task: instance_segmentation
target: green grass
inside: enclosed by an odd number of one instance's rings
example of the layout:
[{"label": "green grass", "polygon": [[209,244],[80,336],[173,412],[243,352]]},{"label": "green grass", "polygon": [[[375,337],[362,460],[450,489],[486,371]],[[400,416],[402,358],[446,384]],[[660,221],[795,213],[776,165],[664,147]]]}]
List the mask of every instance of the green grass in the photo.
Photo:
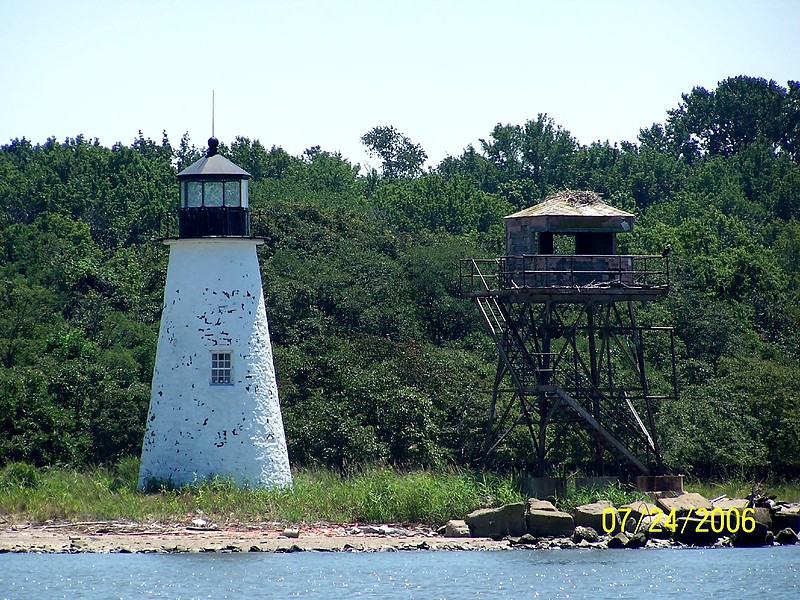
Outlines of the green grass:
[{"label": "green grass", "polygon": [[753,490],[763,495],[776,495],[778,501],[791,502],[800,502],[800,482],[774,481],[770,482],[758,481],[749,481],[742,479],[732,479],[716,482],[702,482],[698,480],[687,480],[683,483],[685,490],[698,493],[707,498],[712,499],[724,494],[732,498],[746,498]]},{"label": "green grass", "polygon": [[611,502],[616,506],[620,506],[638,501],[647,500],[647,495],[631,486],[620,483],[615,483],[602,488],[593,486],[579,489],[573,489],[564,496],[555,498],[555,504],[558,509],[569,512],[576,507],[584,504],[588,504],[600,500],[606,500]]},{"label": "green grass", "polygon": [[[145,493],[136,489],[139,461],[130,457],[112,468],[100,467],[81,471],[59,468],[38,469],[21,463],[11,463],[0,470],[0,521],[42,523],[50,521],[107,521],[184,523],[201,514],[210,522],[225,525],[277,522],[285,524],[318,523],[393,523],[439,525],[452,518],[460,518],[476,508],[525,501],[518,480],[512,477],[482,474],[456,469],[441,472],[423,471],[401,471],[377,466],[344,477],[327,469],[309,469],[295,470],[293,487],[280,490],[239,489],[227,480],[212,480],[196,485]],[[564,511],[602,498],[618,506],[646,497],[640,492],[620,484],[602,488],[585,488],[556,499],[556,505]],[[723,483],[686,482],[685,488],[711,498],[725,494],[731,497],[746,497],[753,484],[743,480],[731,480]],[[800,483],[778,483],[759,486],[762,493],[774,494],[782,501],[800,502]]]},{"label": "green grass", "polygon": [[0,472],[0,515],[7,520],[40,523],[48,521],[96,521],[183,522],[201,514],[208,520],[220,524],[263,523],[273,521],[284,523],[412,523],[439,525],[451,518],[460,518],[476,508],[524,500],[517,481],[510,477],[477,474],[461,470],[442,472],[420,471],[401,472],[385,467],[376,467],[344,477],[325,469],[297,470],[292,488],[277,490],[239,489],[227,480],[213,480],[177,489],[162,489],[155,493],[144,493],[136,489],[138,459],[125,459],[114,469],[98,468],[82,471],[53,468],[37,470],[20,463],[8,465]]}]

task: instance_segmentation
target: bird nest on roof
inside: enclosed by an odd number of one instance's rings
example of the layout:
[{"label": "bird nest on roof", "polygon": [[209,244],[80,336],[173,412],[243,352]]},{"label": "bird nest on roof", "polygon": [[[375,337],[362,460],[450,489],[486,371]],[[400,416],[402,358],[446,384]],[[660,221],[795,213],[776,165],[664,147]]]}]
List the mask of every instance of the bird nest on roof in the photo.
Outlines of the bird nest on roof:
[{"label": "bird nest on roof", "polygon": [[595,192],[587,190],[574,191],[569,189],[550,195],[543,199],[542,203],[547,202],[561,202],[573,206],[581,206],[597,204],[597,203],[604,204],[600,195]]}]

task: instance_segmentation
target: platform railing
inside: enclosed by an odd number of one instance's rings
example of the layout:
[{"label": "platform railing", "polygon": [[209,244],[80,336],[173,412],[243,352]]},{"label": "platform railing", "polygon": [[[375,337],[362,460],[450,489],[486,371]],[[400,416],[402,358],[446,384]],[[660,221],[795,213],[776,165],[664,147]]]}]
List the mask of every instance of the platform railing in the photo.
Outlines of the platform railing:
[{"label": "platform railing", "polygon": [[657,255],[520,255],[485,259],[461,259],[460,264],[460,288],[462,293],[474,293],[521,289],[593,288],[604,289],[624,288],[633,289],[669,288],[669,257]]}]

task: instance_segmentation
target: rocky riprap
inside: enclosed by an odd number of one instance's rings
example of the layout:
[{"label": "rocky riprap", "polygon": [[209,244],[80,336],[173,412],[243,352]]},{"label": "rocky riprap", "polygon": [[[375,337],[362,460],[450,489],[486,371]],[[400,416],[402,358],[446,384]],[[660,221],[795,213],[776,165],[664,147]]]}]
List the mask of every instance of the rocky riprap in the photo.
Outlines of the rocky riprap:
[{"label": "rocky riprap", "polygon": [[[532,498],[525,504],[515,503],[493,508],[481,508],[466,515],[463,521],[449,521],[442,533],[456,537],[471,536],[477,538],[506,539],[513,547],[551,548],[591,547],[626,548],[677,546],[742,546],[753,547],[777,544],[794,544],[800,542],[800,504],[779,503],[759,496],[746,499],[717,498],[711,501],[699,494],[667,492],[653,495],[652,502],[636,502],[617,508],[607,501],[600,501],[575,507],[570,513],[560,511],[549,501]],[[747,532],[742,526],[741,515],[746,508],[752,520]]]}]

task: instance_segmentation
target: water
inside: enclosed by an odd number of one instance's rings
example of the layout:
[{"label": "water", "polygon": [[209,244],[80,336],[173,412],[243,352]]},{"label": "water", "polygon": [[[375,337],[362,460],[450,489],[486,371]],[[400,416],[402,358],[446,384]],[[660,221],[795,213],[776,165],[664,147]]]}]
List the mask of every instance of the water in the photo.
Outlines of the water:
[{"label": "water", "polygon": [[646,593],[659,598],[744,597],[753,593],[762,598],[800,598],[800,546],[750,549],[665,549],[620,551],[604,550],[517,550],[486,552],[304,553],[282,554],[71,554],[0,554],[0,599],[104,598],[250,598],[424,598],[641,598]]}]

